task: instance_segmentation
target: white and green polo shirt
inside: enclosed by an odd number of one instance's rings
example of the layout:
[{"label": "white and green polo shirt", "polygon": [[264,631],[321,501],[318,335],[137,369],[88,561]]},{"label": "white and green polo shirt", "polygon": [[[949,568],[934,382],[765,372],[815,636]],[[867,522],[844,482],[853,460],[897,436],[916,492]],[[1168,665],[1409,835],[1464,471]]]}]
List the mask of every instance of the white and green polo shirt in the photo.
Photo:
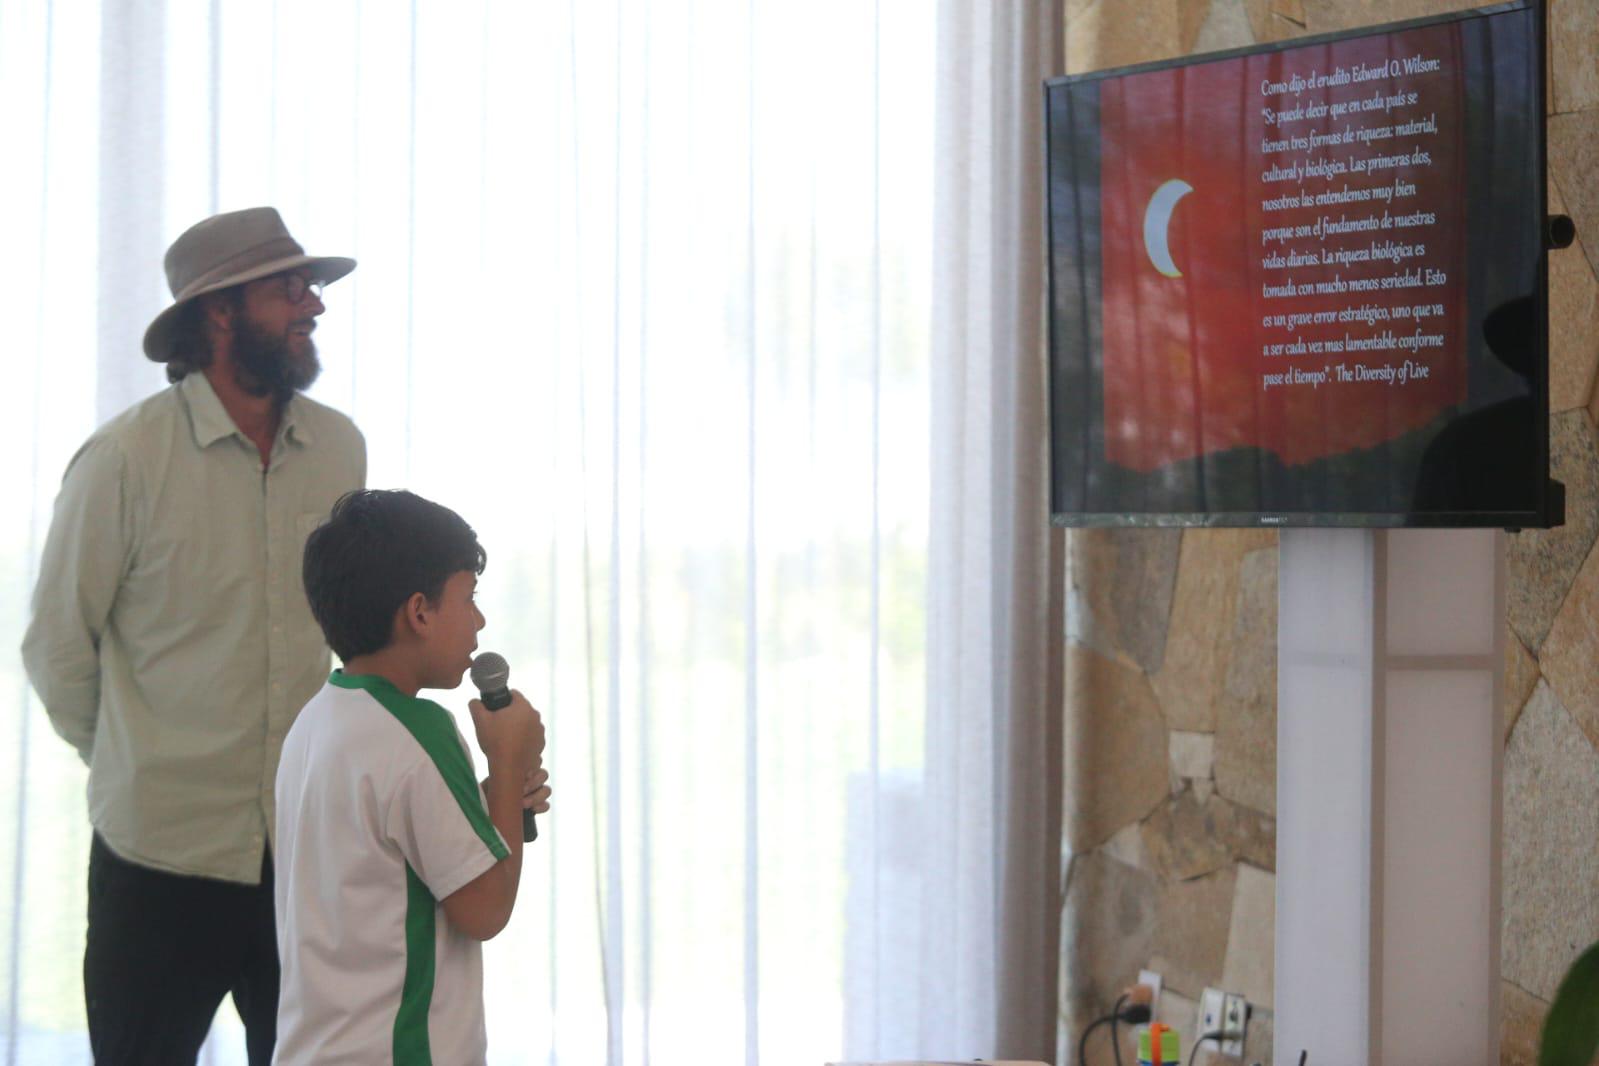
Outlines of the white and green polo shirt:
[{"label": "white and green polo shirt", "polygon": [[506,858],[510,851],[490,820],[469,750],[450,713],[431,701],[406,696],[383,677],[336,672],[296,718],[284,741],[276,782],[275,902],[282,975],[275,1061],[280,1066],[393,1063],[397,1066],[484,1063],[486,1053],[480,943],[450,925],[439,902]]}]

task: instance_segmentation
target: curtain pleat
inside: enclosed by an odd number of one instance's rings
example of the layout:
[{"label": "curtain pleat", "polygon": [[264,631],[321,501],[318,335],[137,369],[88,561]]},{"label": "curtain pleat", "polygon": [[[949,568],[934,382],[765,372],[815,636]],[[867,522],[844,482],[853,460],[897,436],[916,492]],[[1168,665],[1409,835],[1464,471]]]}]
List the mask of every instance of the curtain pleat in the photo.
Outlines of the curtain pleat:
[{"label": "curtain pleat", "polygon": [[[952,813],[928,803],[924,860],[929,868],[950,870],[951,882],[922,915],[923,941],[934,949],[922,967],[921,1047],[953,1048],[951,1056],[1054,1058],[1054,999],[1058,952],[1058,877],[1061,795],[1061,537],[1049,531],[1047,511],[1042,157],[1041,82],[1058,71],[1058,10],[1049,2],[994,4],[973,0],[941,0],[939,7],[935,194],[932,362],[933,445],[931,456],[932,535],[928,613],[928,789],[956,797]],[[951,931],[941,943],[932,938],[936,927]]]}]

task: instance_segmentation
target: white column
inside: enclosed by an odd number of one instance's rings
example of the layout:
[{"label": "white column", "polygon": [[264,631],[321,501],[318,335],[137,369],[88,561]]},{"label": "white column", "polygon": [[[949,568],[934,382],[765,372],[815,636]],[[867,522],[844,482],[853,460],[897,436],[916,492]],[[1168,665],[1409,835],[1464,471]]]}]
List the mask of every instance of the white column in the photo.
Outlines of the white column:
[{"label": "white column", "polygon": [[1498,1062],[1500,743],[1499,695],[1504,611],[1503,540],[1497,531],[1395,530],[1284,530],[1280,543],[1278,666],[1278,788],[1275,1061],[1292,1064],[1307,1050],[1309,1065]]}]

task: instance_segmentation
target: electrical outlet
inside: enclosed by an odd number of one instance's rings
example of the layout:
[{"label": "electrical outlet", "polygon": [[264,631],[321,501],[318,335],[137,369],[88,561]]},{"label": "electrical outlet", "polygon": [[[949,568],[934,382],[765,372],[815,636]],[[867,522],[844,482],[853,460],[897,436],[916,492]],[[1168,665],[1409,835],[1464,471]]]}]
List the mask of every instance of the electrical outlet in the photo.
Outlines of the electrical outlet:
[{"label": "electrical outlet", "polygon": [[1136,983],[1150,987],[1152,991],[1152,997],[1150,1005],[1152,1014],[1158,1006],[1160,994],[1162,987],[1162,978],[1160,974],[1150,970],[1140,970]]},{"label": "electrical outlet", "polygon": [[1248,1001],[1242,995],[1228,993],[1220,989],[1206,988],[1203,992],[1199,1003],[1196,1041],[1207,1033],[1222,1032],[1227,1035],[1216,1042],[1221,1055],[1242,1058],[1249,1013]]},{"label": "electrical outlet", "polygon": [[1219,989],[1205,988],[1199,1003],[1195,1040],[1207,1033],[1219,1030],[1221,1025],[1225,993]]},{"label": "electrical outlet", "polygon": [[1224,1056],[1243,1057],[1249,1010],[1247,1002],[1243,996],[1229,993],[1224,998],[1221,1028],[1227,1032],[1228,1036],[1220,1041],[1220,1051]]}]

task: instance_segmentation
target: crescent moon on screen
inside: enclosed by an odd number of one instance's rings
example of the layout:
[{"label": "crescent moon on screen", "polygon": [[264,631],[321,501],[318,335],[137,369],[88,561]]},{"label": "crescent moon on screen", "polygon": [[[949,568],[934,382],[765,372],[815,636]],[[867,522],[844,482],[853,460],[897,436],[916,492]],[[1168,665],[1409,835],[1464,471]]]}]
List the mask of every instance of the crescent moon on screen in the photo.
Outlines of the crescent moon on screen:
[{"label": "crescent moon on screen", "polygon": [[1147,253],[1154,267],[1164,276],[1174,278],[1183,276],[1171,257],[1169,246],[1169,227],[1172,214],[1178,201],[1193,189],[1190,185],[1179,179],[1171,179],[1162,184],[1151,197],[1144,216],[1144,241]]}]

